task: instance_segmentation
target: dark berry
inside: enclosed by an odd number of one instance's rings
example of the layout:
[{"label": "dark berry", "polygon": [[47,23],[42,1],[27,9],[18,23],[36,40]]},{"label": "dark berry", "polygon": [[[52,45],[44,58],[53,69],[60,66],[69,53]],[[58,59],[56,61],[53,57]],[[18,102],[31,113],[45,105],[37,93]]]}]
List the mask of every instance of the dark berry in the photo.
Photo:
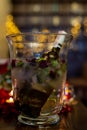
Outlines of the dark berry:
[{"label": "dark berry", "polygon": [[56,72],[55,72],[51,70],[49,74],[50,77],[54,79],[56,76]]},{"label": "dark berry", "polygon": [[35,66],[37,62],[36,63],[36,58],[34,58],[30,60],[30,65],[31,65]]},{"label": "dark berry", "polygon": [[13,68],[14,67],[16,66],[16,61],[17,60],[13,59],[11,64]]},{"label": "dark berry", "polygon": [[41,68],[45,68],[48,67],[48,62],[45,60],[41,60],[39,63],[39,67]]},{"label": "dark berry", "polygon": [[61,63],[65,63],[66,62],[65,59],[61,59]]}]

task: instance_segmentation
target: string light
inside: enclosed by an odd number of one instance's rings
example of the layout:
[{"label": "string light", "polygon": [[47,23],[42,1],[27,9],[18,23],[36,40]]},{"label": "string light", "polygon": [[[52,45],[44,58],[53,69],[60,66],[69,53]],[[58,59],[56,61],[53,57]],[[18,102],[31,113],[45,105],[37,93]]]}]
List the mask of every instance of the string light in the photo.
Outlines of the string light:
[{"label": "string light", "polygon": [[81,17],[78,17],[74,19],[71,19],[71,26],[72,24],[71,32],[74,37],[77,37],[81,29]]},{"label": "string light", "polygon": [[11,15],[7,15],[6,24],[6,34],[9,35],[13,33],[16,33],[14,34],[19,33],[20,33],[20,31],[14,22],[13,16]]}]

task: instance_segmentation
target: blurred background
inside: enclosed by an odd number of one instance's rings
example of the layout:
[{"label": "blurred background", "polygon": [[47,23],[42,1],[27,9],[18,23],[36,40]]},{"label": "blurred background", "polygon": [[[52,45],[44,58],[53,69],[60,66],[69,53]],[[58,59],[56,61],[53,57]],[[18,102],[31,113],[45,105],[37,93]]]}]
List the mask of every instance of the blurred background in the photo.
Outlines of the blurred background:
[{"label": "blurred background", "polygon": [[[40,29],[45,28],[49,29],[53,31],[60,29],[62,29],[70,32],[71,31],[72,33],[76,33],[77,30],[75,30],[71,27],[75,27],[77,26],[79,32],[79,29],[83,29],[82,30],[85,28],[83,27],[87,25],[87,4],[86,0],[11,0],[12,7],[11,12],[14,18],[14,20],[16,24],[22,32],[23,31],[40,30]],[[86,33],[87,29],[83,31],[85,31]]]},{"label": "blurred background", "polygon": [[[74,80],[69,80],[70,83],[74,85],[76,94],[78,95],[78,97],[82,99],[85,103],[86,105],[87,97],[87,48],[86,49],[82,49],[85,43],[86,47],[87,47],[87,0],[0,0],[0,47],[0,59],[9,57],[9,53],[7,43],[5,36],[12,33],[24,32],[33,31],[40,31],[44,29],[46,29],[52,31],[64,30],[68,32],[69,33],[73,34],[74,37],[77,37],[80,33],[80,36],[84,36],[85,37],[80,37],[77,41],[79,47],[78,51],[72,50],[74,51],[70,51],[68,59],[68,77],[72,79],[72,78],[77,77],[77,79],[73,81]],[[85,62],[86,64],[82,64]]]},{"label": "blurred background", "polygon": [[[17,30],[25,32],[28,31],[36,31],[44,29],[53,30],[51,31],[65,30],[75,35],[76,36],[81,30],[83,33],[87,33],[87,1],[85,0],[0,0],[0,31],[1,29],[0,38],[0,43],[4,44],[0,46],[0,57],[4,57],[7,56],[7,45],[3,42],[5,42],[5,38],[3,40],[3,36],[5,37],[6,33],[8,34],[11,33],[19,31]],[[2,54],[3,52],[3,48],[4,50],[4,54]],[[13,17],[10,17],[11,16]]]}]

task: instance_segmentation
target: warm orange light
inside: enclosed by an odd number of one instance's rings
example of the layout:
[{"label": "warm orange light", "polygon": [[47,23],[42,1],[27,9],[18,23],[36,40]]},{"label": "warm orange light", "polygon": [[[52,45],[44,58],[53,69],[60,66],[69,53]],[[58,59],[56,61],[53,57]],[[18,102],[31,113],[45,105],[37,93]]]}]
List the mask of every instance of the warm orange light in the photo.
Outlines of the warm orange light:
[{"label": "warm orange light", "polygon": [[13,90],[11,90],[9,94],[9,96],[13,96]]},{"label": "warm orange light", "polygon": [[65,95],[63,95],[63,100],[64,102],[67,98],[67,96]]},{"label": "warm orange light", "polygon": [[13,94],[13,90],[12,89],[9,93],[9,97],[10,95],[9,99],[6,100],[6,103],[13,103],[14,101],[13,100],[13,96],[12,98]]},{"label": "warm orange light", "polygon": [[5,103],[13,103],[14,102],[12,97],[11,97],[5,101],[7,102]]}]

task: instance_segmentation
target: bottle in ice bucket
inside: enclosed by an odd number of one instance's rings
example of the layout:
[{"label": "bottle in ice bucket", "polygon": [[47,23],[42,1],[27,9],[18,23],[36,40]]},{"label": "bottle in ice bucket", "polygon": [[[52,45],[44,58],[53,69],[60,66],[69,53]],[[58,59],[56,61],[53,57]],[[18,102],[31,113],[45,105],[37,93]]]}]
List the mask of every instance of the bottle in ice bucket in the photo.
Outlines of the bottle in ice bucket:
[{"label": "bottle in ice bucket", "polygon": [[37,125],[54,124],[58,122],[59,121],[59,117],[57,113],[61,108],[63,104],[60,100],[61,96],[58,95],[58,89],[60,89],[64,83],[65,81],[67,57],[67,53],[68,51],[69,45],[72,39],[72,35],[67,33],[63,31],[59,31],[58,33],[54,33],[46,32],[48,33],[43,32],[31,33],[26,33],[14,34],[7,36],[8,43],[9,45],[10,53],[12,68],[11,72],[12,74],[12,82],[14,101],[17,107],[20,112],[20,115],[18,116],[18,120],[23,123],[29,125]]}]

